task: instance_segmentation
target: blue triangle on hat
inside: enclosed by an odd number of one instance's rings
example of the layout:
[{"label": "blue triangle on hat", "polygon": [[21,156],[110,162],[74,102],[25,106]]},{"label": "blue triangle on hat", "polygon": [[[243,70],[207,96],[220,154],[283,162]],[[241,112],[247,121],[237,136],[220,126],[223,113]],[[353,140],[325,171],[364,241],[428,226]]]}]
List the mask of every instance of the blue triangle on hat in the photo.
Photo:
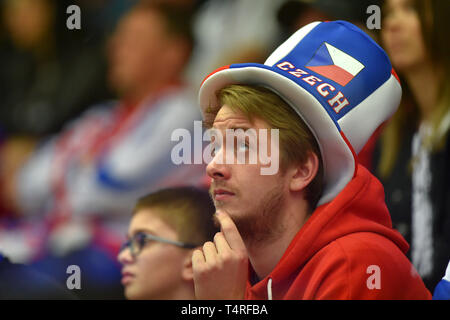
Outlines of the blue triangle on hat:
[{"label": "blue triangle on hat", "polygon": [[319,48],[311,59],[306,65],[307,66],[324,66],[333,65],[334,63],[324,42]]}]

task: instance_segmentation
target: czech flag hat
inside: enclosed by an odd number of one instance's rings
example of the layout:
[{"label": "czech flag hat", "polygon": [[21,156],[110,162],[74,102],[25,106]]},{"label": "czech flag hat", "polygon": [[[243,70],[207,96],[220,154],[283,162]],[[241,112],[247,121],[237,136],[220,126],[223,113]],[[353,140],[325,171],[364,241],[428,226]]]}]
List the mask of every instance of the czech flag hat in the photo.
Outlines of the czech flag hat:
[{"label": "czech flag hat", "polygon": [[234,64],[217,69],[205,78],[199,90],[199,102],[204,118],[215,116],[206,111],[219,109],[216,93],[219,89],[232,84],[254,85],[266,87],[279,95],[293,108],[311,129],[319,145],[323,161],[325,186],[318,205],[331,201],[356,174],[357,166],[356,155],[362,148],[376,129],[396,111],[401,97],[401,86],[386,54],[368,35],[352,24],[344,21],[332,21],[330,22],[314,22],[303,27],[296,32],[272,53],[263,65],[255,63]]}]

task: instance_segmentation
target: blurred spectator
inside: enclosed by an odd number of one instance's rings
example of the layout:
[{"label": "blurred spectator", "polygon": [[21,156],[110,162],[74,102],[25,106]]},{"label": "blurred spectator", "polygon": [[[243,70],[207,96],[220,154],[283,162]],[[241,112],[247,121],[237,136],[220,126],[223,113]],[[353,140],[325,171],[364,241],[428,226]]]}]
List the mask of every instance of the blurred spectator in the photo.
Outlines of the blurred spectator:
[{"label": "blurred spectator", "polygon": [[122,265],[122,281],[127,299],[195,299],[192,264],[192,251],[207,241],[212,241],[215,233],[219,231],[214,225],[213,218],[215,208],[207,190],[190,187],[179,187],[160,190],[138,200],[129,226],[128,239],[124,244],[118,258]]},{"label": "blurred spectator", "polygon": [[380,0],[341,0],[337,1],[333,0],[285,0],[282,6],[278,9],[277,16],[279,22],[286,35],[290,35],[300,28],[312,22],[316,21],[345,20],[353,23],[367,32],[366,23],[368,16],[366,12],[368,6],[379,4]]},{"label": "blurred spectator", "polygon": [[433,291],[445,270],[450,257],[450,142],[449,134],[450,124],[450,81],[447,76],[450,71],[450,43],[448,39],[450,2],[437,0],[386,0],[383,7],[383,19],[381,31],[382,41],[396,70],[402,79],[404,91],[402,104],[382,134],[377,155],[377,173],[385,187],[386,201],[392,217],[393,226],[399,230],[411,245],[410,258],[429,289]]},{"label": "blurred spectator", "polygon": [[[68,256],[67,261],[73,261],[73,254],[85,248],[84,257],[98,267],[102,258],[97,250],[103,249],[106,268],[111,266],[111,259],[115,259],[127,225],[127,215],[138,197],[165,186],[200,183],[204,175],[204,165],[174,165],[171,159],[171,151],[175,143],[170,141],[174,129],[185,128],[192,131],[194,120],[202,119],[189,88],[180,81],[192,49],[192,38],[189,12],[165,5],[143,2],[135,7],[121,20],[108,48],[109,64],[108,79],[121,98],[121,102],[110,102],[92,108],[51,139],[40,143],[16,173],[8,175],[11,179],[3,182],[5,189],[14,191],[2,195],[21,213],[32,218],[45,218],[45,233],[49,236],[43,240],[26,241],[41,249],[49,249],[51,255]],[[111,273],[115,286],[119,285],[120,274],[117,267],[116,272],[109,271],[102,274],[101,267],[95,268],[95,281],[102,282],[101,277]],[[40,263],[41,270],[51,268],[45,263]],[[37,251],[38,257],[45,256],[49,252]],[[98,287],[98,294],[104,293],[105,287]]]},{"label": "blurred spectator", "polygon": [[85,32],[85,41],[94,42],[100,42],[102,41],[114,32],[118,22],[123,15],[140,1],[138,0],[58,0],[58,2],[63,1],[66,7],[73,4],[77,5],[80,7],[82,15],[82,29],[89,32]]},{"label": "blurred spectator", "polygon": [[228,1],[216,0],[208,0],[199,8],[195,18],[194,33],[197,44],[188,70],[187,75],[192,84],[198,88],[202,80],[213,70],[224,65],[233,63],[256,62],[262,62],[276,44],[279,31],[275,17],[275,13],[282,0],[232,0]]},{"label": "blurred spectator", "polygon": [[68,289],[63,287],[50,277],[39,273],[27,266],[18,264],[11,263],[8,259],[0,253],[0,300],[7,299],[9,300],[14,299],[40,299],[75,299],[75,297]]},{"label": "blurred spectator", "polygon": [[102,39],[89,39],[86,35],[86,30],[83,25],[81,30],[69,30],[66,26],[67,12],[66,14],[67,1],[44,0],[6,0],[1,3],[4,33],[0,51],[0,94],[2,98],[0,105],[0,128],[7,134],[47,135],[58,131],[68,121],[79,114],[91,104],[110,96],[105,83],[106,64],[102,51]]}]

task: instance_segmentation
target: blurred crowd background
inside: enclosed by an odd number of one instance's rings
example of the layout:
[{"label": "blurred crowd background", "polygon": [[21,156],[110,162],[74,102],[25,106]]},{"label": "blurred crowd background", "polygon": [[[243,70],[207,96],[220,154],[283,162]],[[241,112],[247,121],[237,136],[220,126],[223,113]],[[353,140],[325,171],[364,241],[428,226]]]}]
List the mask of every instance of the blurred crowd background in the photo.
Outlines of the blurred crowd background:
[{"label": "blurred crowd background", "polygon": [[[393,224],[412,246],[410,257],[431,291],[443,275],[449,259],[450,210],[448,129],[450,125],[450,85],[444,76],[449,68],[448,1],[367,0],[98,0],[0,0],[0,252],[13,262],[25,264],[65,285],[68,265],[78,265],[82,271],[82,289],[73,293],[80,298],[123,298],[117,252],[125,237],[132,208],[137,198],[165,186],[189,184],[208,188],[208,182],[203,165],[175,166],[169,158],[174,144],[169,137],[175,128],[185,128],[193,133],[193,120],[202,120],[196,104],[196,94],[203,78],[216,68],[233,63],[254,62],[263,63],[266,57],[292,33],[309,22],[343,19],[354,23],[370,34],[388,53],[405,89],[402,104],[391,122],[377,131],[359,156],[361,162],[376,174],[385,185],[387,205],[391,211]],[[383,8],[381,30],[367,30],[366,23],[368,18],[367,7],[374,4]],[[81,29],[68,30],[65,22],[72,15],[65,10],[73,3],[81,8]],[[410,22],[413,13],[417,21]]]}]

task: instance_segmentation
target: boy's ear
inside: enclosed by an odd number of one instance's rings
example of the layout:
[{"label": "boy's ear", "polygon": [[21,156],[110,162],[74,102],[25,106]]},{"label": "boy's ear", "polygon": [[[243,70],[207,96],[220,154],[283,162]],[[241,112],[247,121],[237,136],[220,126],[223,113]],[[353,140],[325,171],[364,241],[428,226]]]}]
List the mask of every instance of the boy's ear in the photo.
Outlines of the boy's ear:
[{"label": "boy's ear", "polygon": [[183,260],[182,265],[182,279],[186,281],[193,281],[193,273],[192,260],[192,256],[193,250],[188,251],[188,252]]},{"label": "boy's ear", "polygon": [[296,166],[291,168],[290,172],[291,178],[289,186],[291,191],[300,191],[305,189],[309,184],[316,176],[319,168],[319,160],[317,155],[313,152],[309,151],[305,162]]}]

